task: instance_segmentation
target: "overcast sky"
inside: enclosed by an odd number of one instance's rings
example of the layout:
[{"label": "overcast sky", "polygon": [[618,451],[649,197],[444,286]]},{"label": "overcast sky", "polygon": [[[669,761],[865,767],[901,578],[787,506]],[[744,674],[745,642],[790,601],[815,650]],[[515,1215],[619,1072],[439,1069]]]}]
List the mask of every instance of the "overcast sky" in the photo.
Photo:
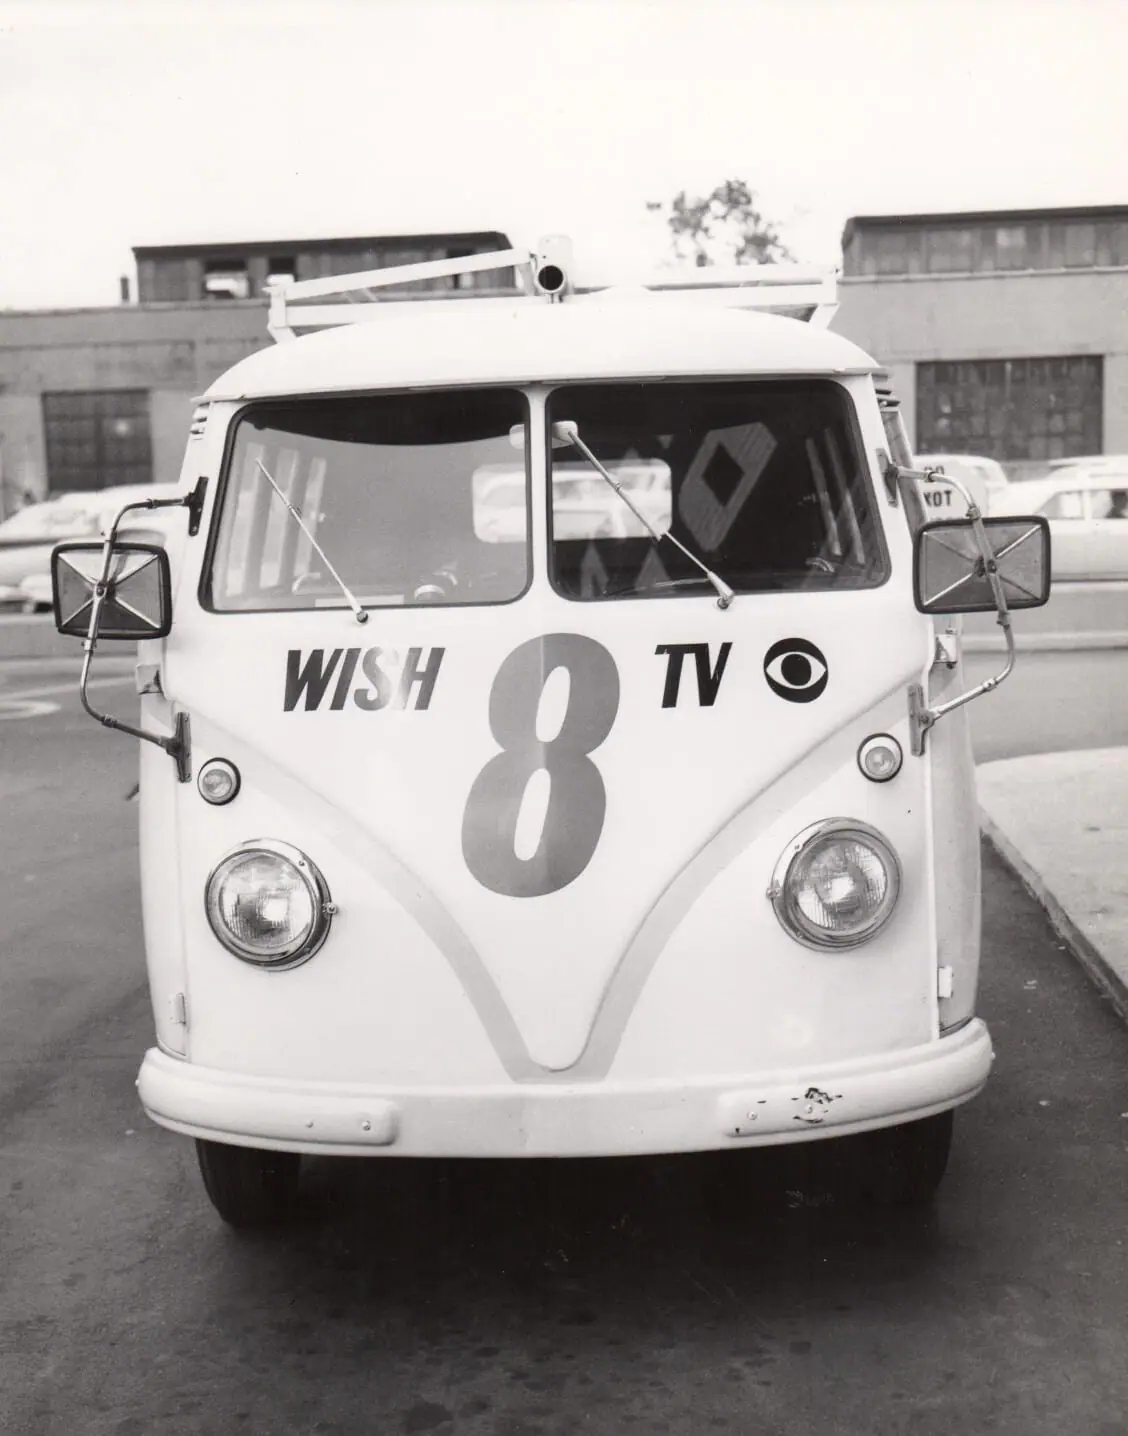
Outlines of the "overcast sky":
[{"label": "overcast sky", "polygon": [[531,0],[72,0],[0,0],[0,308],[116,303],[119,274],[133,274],[131,245],[379,234],[438,229],[501,229],[523,244],[546,232],[569,232],[585,265],[623,271],[665,259],[666,235],[644,204],[739,176],[750,183],[801,259],[836,263],[843,221],[852,214],[1128,203],[1128,5],[1119,0]]}]

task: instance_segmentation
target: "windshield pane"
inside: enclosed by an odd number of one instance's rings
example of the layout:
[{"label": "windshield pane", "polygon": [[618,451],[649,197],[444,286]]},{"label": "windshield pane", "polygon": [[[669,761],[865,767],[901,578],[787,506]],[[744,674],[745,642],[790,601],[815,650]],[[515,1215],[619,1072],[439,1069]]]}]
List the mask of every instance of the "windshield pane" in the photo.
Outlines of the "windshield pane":
[{"label": "windshield pane", "polygon": [[[519,391],[461,390],[341,399],[287,401],[256,406],[239,418],[228,468],[205,602],[221,612],[348,606],[340,587],[269,481],[285,494],[343,581],[365,606],[497,603],[515,599],[527,586],[529,571],[527,477],[508,435],[515,425],[527,426],[527,403]],[[483,506],[483,477],[503,464],[517,493],[502,534],[492,531]]]},{"label": "windshield pane", "polygon": [[[737,592],[870,587],[886,580],[888,568],[848,395],[836,384],[820,380],[799,382],[645,383],[563,387],[549,397],[549,422],[575,421],[579,434],[658,532],[668,530]],[[671,542],[654,543],[614,491],[582,463],[574,445],[552,446],[553,498],[552,576],[556,589],[570,599],[590,599],[713,591],[701,571]],[[585,476],[583,505],[569,495],[569,485]]]}]

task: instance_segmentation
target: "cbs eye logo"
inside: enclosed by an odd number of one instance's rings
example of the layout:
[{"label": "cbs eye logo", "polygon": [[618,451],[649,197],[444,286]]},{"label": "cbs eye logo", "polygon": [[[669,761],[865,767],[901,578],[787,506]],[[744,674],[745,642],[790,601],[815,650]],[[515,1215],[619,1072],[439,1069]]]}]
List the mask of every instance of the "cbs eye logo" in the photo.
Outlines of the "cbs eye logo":
[{"label": "cbs eye logo", "polygon": [[829,672],[825,657],[815,645],[801,638],[787,638],[774,643],[765,656],[763,665],[766,681],[774,693],[789,702],[804,703],[815,701],[827,687]]}]

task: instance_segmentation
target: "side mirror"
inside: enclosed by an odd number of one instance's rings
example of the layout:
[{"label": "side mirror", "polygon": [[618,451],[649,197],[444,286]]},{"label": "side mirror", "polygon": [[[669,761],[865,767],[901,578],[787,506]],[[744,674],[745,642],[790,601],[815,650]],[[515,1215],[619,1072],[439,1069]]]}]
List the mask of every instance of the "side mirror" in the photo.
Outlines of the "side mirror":
[{"label": "side mirror", "polygon": [[[172,616],[170,566],[164,547],[145,543],[115,542],[113,546],[106,591],[101,607],[96,638],[130,640],[164,637],[170,632]],[[96,589],[101,579],[105,560],[105,545],[97,543],[67,542],[53,548],[51,562],[55,622],[59,633],[87,638]]]},{"label": "side mirror", "polygon": [[[977,543],[972,520],[941,520],[925,524],[914,536],[914,599],[918,611],[929,614],[995,612],[997,607],[982,554]],[[1047,520],[1041,516],[986,518],[982,520],[1008,609],[1015,610],[1043,606],[1050,593],[1050,535]]]}]

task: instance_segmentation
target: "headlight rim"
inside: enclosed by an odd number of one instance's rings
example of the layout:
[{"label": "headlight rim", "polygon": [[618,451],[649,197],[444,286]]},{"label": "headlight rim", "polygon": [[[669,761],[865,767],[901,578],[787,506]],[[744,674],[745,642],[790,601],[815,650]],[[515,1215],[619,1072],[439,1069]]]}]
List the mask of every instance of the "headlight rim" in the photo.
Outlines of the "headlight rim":
[{"label": "headlight rim", "polygon": [[[892,844],[879,830],[864,821],[847,817],[831,817],[809,825],[792,839],[776,864],[768,894],[780,924],[788,935],[804,946],[820,952],[853,950],[869,942],[886,927],[897,907],[903,884],[903,873],[900,861]],[[884,864],[888,880],[887,893],[877,918],[862,933],[843,935],[816,928],[799,910],[788,881],[795,864],[815,845],[831,837],[860,839],[876,851]]]},{"label": "headlight rim", "polygon": [[[293,844],[271,838],[257,838],[244,841],[225,853],[213,867],[205,884],[204,903],[207,919],[214,936],[226,950],[249,966],[261,971],[286,971],[303,964],[315,955],[327,938],[336,909],[327,883],[321,871],[309,856]],[[303,881],[311,900],[313,919],[307,933],[282,951],[265,957],[238,943],[219,915],[218,895],[222,881],[236,861],[254,853],[263,853],[284,859],[294,867]]]}]

